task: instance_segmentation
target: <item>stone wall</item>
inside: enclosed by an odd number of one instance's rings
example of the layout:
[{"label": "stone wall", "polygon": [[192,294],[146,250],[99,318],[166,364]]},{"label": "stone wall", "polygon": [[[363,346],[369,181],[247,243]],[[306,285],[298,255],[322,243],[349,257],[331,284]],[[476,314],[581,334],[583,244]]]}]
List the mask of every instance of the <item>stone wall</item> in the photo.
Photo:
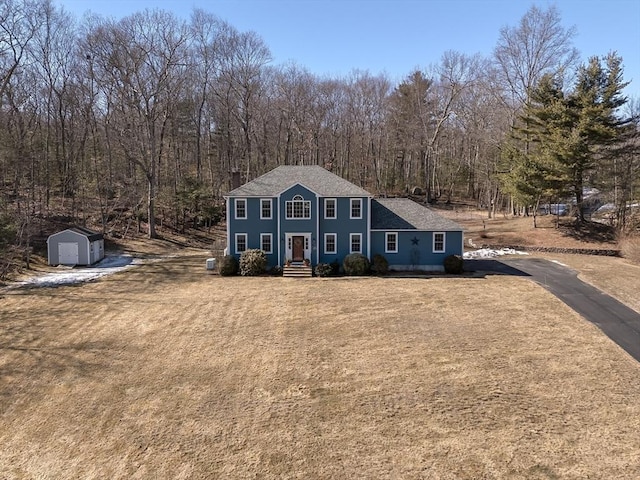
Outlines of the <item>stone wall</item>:
[{"label": "stone wall", "polygon": [[489,245],[485,244],[480,248],[495,249],[510,248],[521,251],[540,252],[570,254],[595,255],[619,257],[621,256],[621,251],[614,249],[592,249],[572,248],[552,247],[530,246],[508,245]]}]

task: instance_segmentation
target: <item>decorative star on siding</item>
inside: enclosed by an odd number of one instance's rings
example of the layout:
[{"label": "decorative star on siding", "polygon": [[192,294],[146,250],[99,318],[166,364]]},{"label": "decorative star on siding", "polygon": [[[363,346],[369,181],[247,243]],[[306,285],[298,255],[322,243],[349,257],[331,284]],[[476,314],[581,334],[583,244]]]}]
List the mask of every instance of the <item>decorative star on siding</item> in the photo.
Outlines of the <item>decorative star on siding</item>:
[{"label": "decorative star on siding", "polygon": [[413,237],[415,238],[411,239],[412,245],[416,245],[416,247],[419,243],[419,239],[417,237]]}]

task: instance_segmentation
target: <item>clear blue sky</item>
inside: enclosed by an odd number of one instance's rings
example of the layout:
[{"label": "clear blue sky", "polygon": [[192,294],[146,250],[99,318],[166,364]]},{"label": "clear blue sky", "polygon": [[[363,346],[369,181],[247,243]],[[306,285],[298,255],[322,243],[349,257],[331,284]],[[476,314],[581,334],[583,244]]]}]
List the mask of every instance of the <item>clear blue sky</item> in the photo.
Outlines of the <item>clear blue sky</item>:
[{"label": "clear blue sky", "polygon": [[545,9],[554,3],[558,8],[565,27],[575,27],[578,32],[573,42],[585,61],[592,55],[602,56],[615,49],[624,60],[625,80],[633,80],[626,93],[640,101],[640,0],[320,0],[53,0],[79,18],[88,11],[117,18],[148,8],[161,8],[187,19],[195,6],[211,12],[241,31],[253,30],[261,36],[272,52],[274,65],[291,61],[321,76],[344,76],[355,69],[366,70],[373,74],[385,72],[395,81],[399,81],[416,68],[423,68],[438,62],[445,50],[454,50],[470,55],[478,53],[489,57],[497,41],[502,26],[517,26],[522,17],[533,4]]}]

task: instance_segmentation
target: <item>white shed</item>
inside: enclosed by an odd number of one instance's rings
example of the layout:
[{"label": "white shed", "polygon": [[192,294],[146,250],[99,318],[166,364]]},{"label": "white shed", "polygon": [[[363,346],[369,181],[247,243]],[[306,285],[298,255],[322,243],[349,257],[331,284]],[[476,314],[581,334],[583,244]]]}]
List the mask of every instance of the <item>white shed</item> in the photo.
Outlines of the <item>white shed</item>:
[{"label": "white shed", "polygon": [[79,227],[73,227],[49,236],[47,240],[48,252],[48,263],[51,265],[90,265],[96,263],[104,258],[104,239],[103,234],[95,232],[85,228]]}]

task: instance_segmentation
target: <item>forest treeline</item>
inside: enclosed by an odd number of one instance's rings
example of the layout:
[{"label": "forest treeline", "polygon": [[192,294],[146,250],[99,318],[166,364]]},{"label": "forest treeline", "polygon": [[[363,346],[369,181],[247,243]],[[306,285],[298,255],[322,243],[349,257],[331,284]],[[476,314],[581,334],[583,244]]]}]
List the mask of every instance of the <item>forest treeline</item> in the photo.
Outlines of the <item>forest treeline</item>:
[{"label": "forest treeline", "polygon": [[385,75],[360,70],[339,78],[317,76],[296,64],[274,65],[269,48],[256,31],[241,32],[211,12],[195,9],[186,21],[164,10],[145,10],[120,19],[89,15],[79,20],[49,0],[1,0],[0,11],[0,248],[10,245],[28,249],[33,235],[41,234],[51,220],[89,225],[111,234],[144,225],[150,238],[156,236],[156,225],[165,224],[177,229],[216,222],[224,213],[222,194],[228,191],[235,171],[244,183],[281,164],[320,165],[380,196],[419,193],[429,202],[470,201],[494,214],[496,209],[526,209],[573,194],[579,205],[583,186],[598,187],[623,210],[637,195],[639,171],[637,127],[638,100],[624,98],[623,62],[615,53],[583,61],[573,46],[574,29],[563,27],[558,9],[531,7],[517,25],[503,27],[490,58],[448,50],[444,38],[442,58],[395,84]]}]

